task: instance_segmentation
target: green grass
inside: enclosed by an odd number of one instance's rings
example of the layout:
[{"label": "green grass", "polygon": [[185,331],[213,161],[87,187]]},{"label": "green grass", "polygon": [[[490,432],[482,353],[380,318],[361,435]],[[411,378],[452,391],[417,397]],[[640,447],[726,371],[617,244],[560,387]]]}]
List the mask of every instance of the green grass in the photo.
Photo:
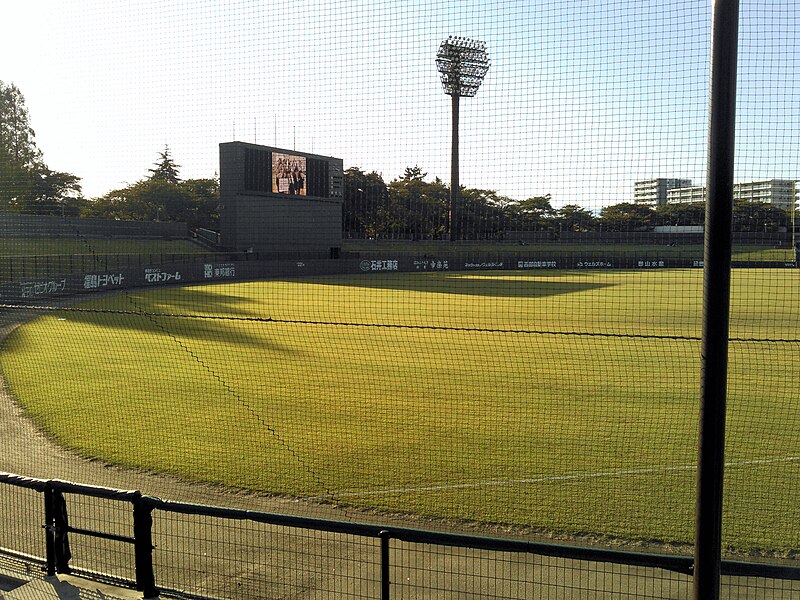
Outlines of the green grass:
[{"label": "green grass", "polygon": [[207,252],[204,248],[189,240],[112,239],[92,238],[87,239],[73,238],[25,238],[10,237],[0,239],[0,257],[9,256],[77,255],[100,254],[161,254]]},{"label": "green grass", "polygon": [[[335,502],[442,518],[517,525],[569,535],[584,534],[680,542],[692,541],[698,404],[702,272],[697,269],[652,272],[431,273],[325,277],[306,281],[274,281],[140,291],[88,302],[83,307],[136,313],[62,311],[17,328],[3,346],[0,362],[10,388],[37,423],[60,442],[86,456],[204,481],[299,497],[331,497]],[[734,270],[732,332],[731,352],[724,541],[737,549],[797,550],[800,509],[796,496],[800,470],[800,409],[796,394],[800,372],[800,274],[792,269]],[[193,314],[196,319],[141,314]]]}]

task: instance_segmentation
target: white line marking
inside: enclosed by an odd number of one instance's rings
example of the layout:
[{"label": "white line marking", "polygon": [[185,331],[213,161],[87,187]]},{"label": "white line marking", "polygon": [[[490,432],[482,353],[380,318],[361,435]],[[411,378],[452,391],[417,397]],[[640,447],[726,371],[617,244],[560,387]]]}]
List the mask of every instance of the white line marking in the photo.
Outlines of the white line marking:
[{"label": "white line marking", "polygon": [[[318,500],[377,495],[424,492],[520,484],[525,484],[623,476],[683,471],[692,471],[697,469],[697,465],[684,465],[672,467],[653,467],[594,473],[586,473],[546,476],[535,478],[489,481],[469,483],[434,485],[434,486],[399,488],[365,491],[335,493],[303,498],[307,500]],[[724,463],[726,468],[732,467],[773,464],[800,461],[800,455],[780,458],[762,459]]]}]

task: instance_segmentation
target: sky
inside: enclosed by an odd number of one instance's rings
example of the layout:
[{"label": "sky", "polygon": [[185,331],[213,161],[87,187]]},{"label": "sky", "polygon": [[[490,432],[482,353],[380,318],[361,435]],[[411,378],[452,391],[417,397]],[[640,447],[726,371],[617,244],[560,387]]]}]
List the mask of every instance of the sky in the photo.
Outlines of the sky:
[{"label": "sky", "polygon": [[[29,0],[4,7],[5,28],[0,40],[0,80],[18,85],[24,95],[39,146],[49,167],[81,176],[85,196],[95,197],[143,178],[167,145],[185,178],[210,177],[218,171],[218,143],[239,140],[342,158],[345,166],[380,172],[387,182],[401,175],[406,167],[418,165],[429,175],[450,182],[450,97],[444,94],[434,62],[439,45],[449,34],[482,40],[487,46],[492,65],[477,95],[460,101],[460,183],[465,186],[492,189],[515,200],[551,193],[553,205],[577,204],[592,208],[632,200],[633,181],[658,177],[686,177],[701,186],[705,179],[711,15],[710,0],[433,0],[423,1],[319,0],[246,0]],[[795,0],[741,0],[736,180],[800,177],[800,43],[796,35],[800,7]]]}]

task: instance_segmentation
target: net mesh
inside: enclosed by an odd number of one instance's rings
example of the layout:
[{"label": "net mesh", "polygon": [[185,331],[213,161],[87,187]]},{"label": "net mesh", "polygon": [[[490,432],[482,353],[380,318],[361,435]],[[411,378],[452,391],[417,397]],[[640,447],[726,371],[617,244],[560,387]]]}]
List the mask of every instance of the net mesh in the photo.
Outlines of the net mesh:
[{"label": "net mesh", "polygon": [[[15,8],[21,26],[0,42],[0,471],[123,488],[185,501],[360,521],[396,521],[431,528],[690,554],[694,535],[711,16],[708,2],[63,2],[42,16],[34,5]],[[797,5],[791,1],[742,0],[740,16],[735,188],[723,546],[729,558],[797,559],[800,478],[800,271],[797,270],[796,175],[800,163]],[[448,55],[447,91],[435,63],[442,43],[486,50],[490,68],[461,72],[475,97],[453,93],[460,58]],[[435,580],[396,584],[411,594],[447,579],[434,565]],[[469,586],[506,598],[514,584],[483,585],[481,575]],[[677,577],[635,597],[660,597],[685,581]],[[213,569],[245,569],[248,553]],[[634,570],[603,574],[633,585]]]}]

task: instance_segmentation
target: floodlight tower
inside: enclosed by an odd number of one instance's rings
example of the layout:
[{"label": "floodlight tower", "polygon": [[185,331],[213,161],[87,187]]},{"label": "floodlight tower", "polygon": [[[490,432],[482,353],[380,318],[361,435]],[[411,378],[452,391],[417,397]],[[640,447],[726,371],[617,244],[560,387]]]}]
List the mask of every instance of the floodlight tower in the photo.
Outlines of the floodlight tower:
[{"label": "floodlight tower", "polygon": [[459,187],[458,123],[459,115],[459,97],[474,97],[491,65],[484,42],[460,37],[450,36],[440,44],[436,62],[445,94],[450,95],[452,99],[452,139],[451,182],[449,216],[450,242],[455,241],[460,237],[455,216]]}]

